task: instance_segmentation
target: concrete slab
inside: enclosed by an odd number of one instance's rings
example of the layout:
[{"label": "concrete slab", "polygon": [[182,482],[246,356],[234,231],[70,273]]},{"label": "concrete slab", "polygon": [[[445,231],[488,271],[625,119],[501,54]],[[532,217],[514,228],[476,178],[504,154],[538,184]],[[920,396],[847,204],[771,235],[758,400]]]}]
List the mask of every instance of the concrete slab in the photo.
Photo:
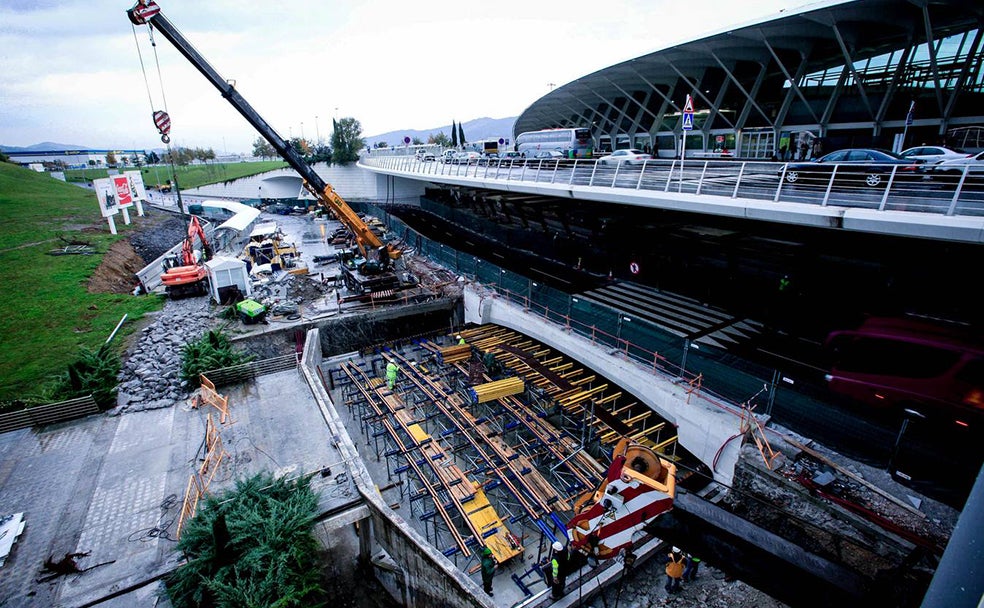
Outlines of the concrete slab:
[{"label": "concrete slab", "polygon": [[[117,418],[101,415],[38,429],[26,429],[0,435],[0,500],[5,511],[22,512],[28,525],[5,563],[0,581],[0,604],[6,607],[49,606],[82,606],[119,590],[135,589],[101,606],[168,606],[167,602],[157,597],[158,583],[142,584],[173,568],[179,558],[174,551],[177,521],[188,480],[201,461],[207,416],[219,420],[217,410],[192,409],[187,401],[165,409],[130,413]],[[251,384],[218,389],[230,397],[231,420],[218,431],[226,454],[209,488],[213,492],[233,486],[236,480],[264,471],[295,475],[336,467],[337,474],[316,477],[312,485],[321,491],[324,511],[351,502],[355,491],[338,465],[342,460],[306,383],[298,371],[290,370],[257,378]],[[41,583],[44,560],[53,555],[56,560],[68,553],[87,553],[75,561],[82,569],[109,562],[86,572]]]}]

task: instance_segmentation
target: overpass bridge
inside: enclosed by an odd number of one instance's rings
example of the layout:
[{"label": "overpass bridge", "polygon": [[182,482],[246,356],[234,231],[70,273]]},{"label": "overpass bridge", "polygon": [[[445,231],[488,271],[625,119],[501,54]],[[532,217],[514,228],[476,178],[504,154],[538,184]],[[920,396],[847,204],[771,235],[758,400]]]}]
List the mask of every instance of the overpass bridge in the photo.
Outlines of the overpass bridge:
[{"label": "overpass bridge", "polygon": [[874,186],[825,177],[807,185],[783,181],[786,163],[774,162],[703,159],[650,160],[640,165],[604,165],[593,159],[514,161],[485,160],[472,164],[448,164],[399,155],[375,155],[362,157],[358,167],[380,175],[444,186],[485,190],[484,197],[509,202],[536,202],[536,197],[550,197],[652,208],[811,227],[975,244],[984,242],[984,188],[966,172],[949,180],[911,179],[893,171],[882,176]]}]

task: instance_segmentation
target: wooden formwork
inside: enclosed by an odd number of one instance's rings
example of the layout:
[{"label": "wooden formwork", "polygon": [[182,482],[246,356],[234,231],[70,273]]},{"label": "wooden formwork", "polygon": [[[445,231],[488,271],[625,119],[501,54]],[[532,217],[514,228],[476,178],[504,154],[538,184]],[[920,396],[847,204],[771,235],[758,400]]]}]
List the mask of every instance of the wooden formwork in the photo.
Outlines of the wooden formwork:
[{"label": "wooden formwork", "polygon": [[[675,435],[667,439],[660,436],[663,430],[673,430],[664,421],[650,424],[654,415],[653,411],[619,391],[605,394],[611,388],[608,384],[593,385],[598,378],[565,357],[554,352],[549,348],[509,329],[493,325],[486,325],[460,332],[470,346],[482,354],[492,354],[498,362],[522,377],[526,384],[538,387],[569,415],[578,416],[591,414],[594,418],[587,423],[600,429],[599,439],[606,444],[611,444],[623,437],[630,438],[663,453],[676,442]],[[700,376],[691,384],[688,394],[700,391]]]}]

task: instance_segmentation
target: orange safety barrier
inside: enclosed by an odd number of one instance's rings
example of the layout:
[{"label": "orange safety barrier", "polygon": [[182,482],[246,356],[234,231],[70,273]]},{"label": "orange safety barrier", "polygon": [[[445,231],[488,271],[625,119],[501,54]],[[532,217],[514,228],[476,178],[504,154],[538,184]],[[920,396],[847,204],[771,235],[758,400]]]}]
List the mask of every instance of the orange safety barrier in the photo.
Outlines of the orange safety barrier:
[{"label": "orange safety barrier", "polygon": [[180,539],[181,530],[186,520],[194,517],[199,501],[208,491],[208,487],[226,454],[223,447],[220,435],[212,420],[211,414],[208,414],[206,420],[205,456],[199,469],[191,475],[187,485],[176,532],[176,538]]},{"label": "orange safety barrier", "polygon": [[773,463],[780,453],[773,450],[765,435],[765,431],[760,422],[753,416],[752,411],[753,407],[749,407],[746,405],[741,409],[740,429],[743,434],[750,434],[756,445],[768,469],[773,471]]},{"label": "orange safety barrier", "polygon": [[192,407],[197,408],[203,405],[211,405],[220,411],[220,415],[219,422],[226,425],[229,416],[228,412],[229,398],[220,394],[216,391],[214,383],[209,380],[204,374],[200,374],[200,382],[201,386],[200,393],[194,400]]}]

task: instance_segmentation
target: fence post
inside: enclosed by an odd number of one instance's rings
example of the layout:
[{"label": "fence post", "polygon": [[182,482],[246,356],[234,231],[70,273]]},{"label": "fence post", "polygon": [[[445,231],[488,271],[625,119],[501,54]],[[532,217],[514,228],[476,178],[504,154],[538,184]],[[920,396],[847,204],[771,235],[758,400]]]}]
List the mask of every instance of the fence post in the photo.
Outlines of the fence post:
[{"label": "fence post", "polygon": [[765,415],[771,416],[777,390],[777,386],[781,376],[781,370],[775,369],[769,387],[765,412]]},{"label": "fence post", "polygon": [[690,346],[690,338],[685,338],[684,343],[683,354],[680,366],[680,379],[685,377],[686,364],[689,350]]}]

